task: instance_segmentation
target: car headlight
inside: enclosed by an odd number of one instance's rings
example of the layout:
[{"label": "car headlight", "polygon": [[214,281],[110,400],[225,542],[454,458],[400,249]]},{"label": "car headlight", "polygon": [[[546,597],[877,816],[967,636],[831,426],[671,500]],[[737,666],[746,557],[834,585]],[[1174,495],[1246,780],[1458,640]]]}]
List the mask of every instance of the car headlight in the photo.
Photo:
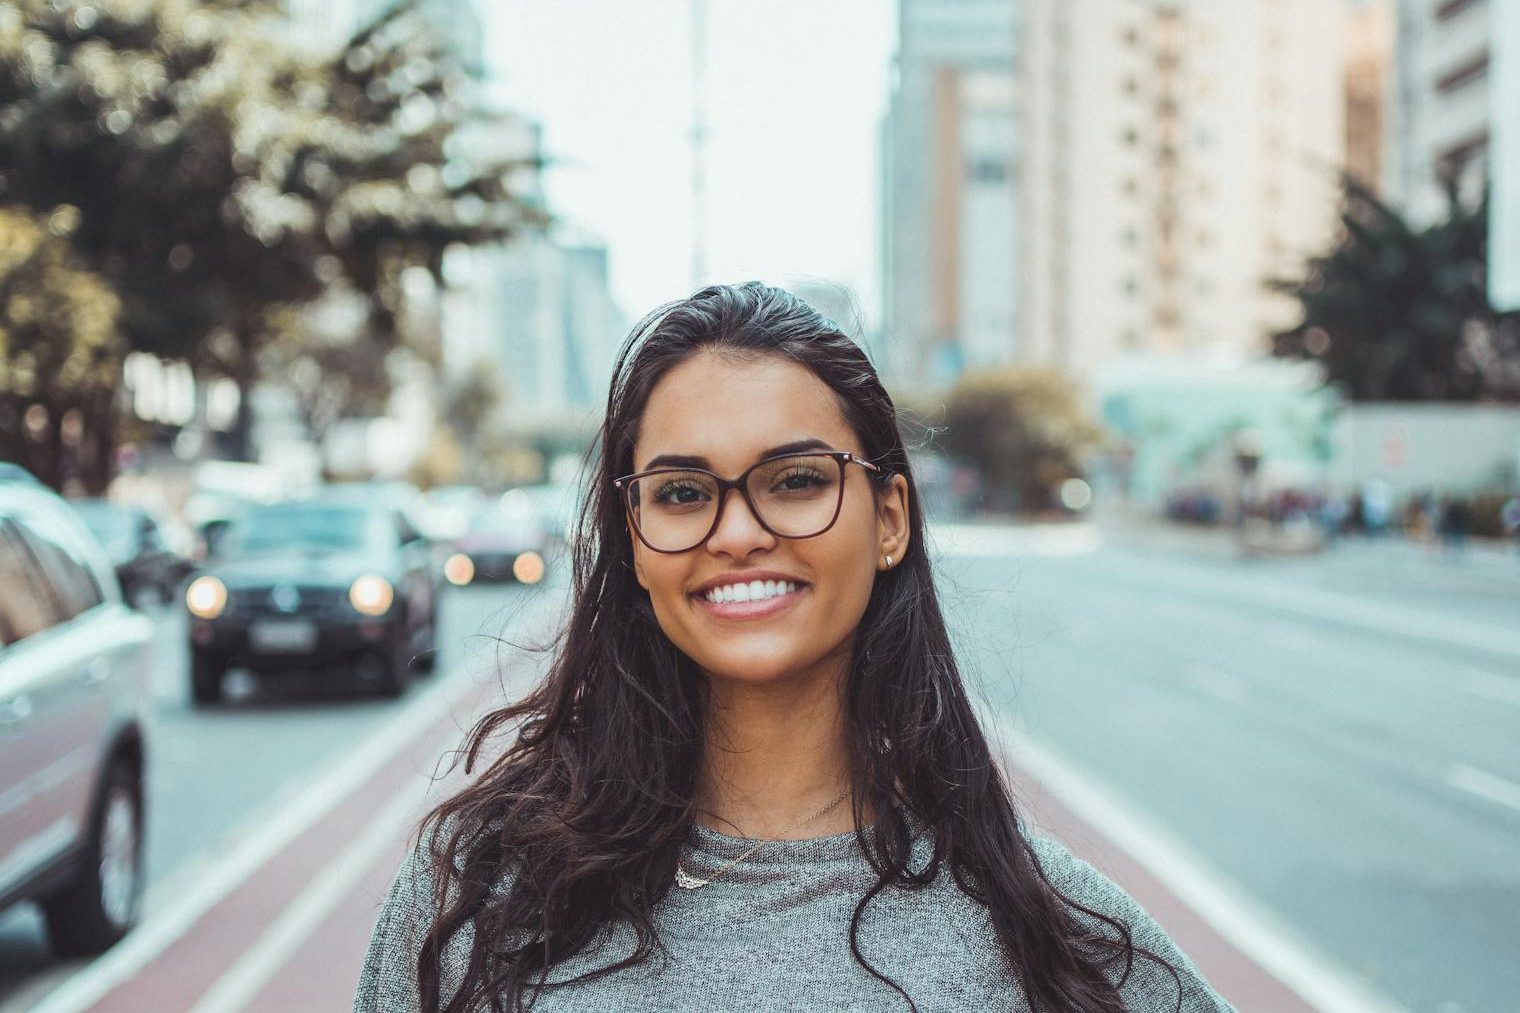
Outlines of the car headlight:
[{"label": "car headlight", "polygon": [[222,582],[214,576],[204,575],[197,578],[188,585],[185,595],[187,609],[195,616],[202,619],[214,619],[224,611],[228,601],[228,590]]},{"label": "car headlight", "polygon": [[456,553],[448,557],[444,565],[444,575],[449,582],[457,586],[468,585],[473,580],[475,573],[475,567],[470,557],[463,553]]},{"label": "car headlight", "polygon": [[394,591],[390,583],[376,575],[364,575],[355,580],[349,590],[349,600],[355,610],[365,615],[376,616],[384,614],[390,607],[394,599]]},{"label": "car headlight", "polygon": [[515,559],[512,567],[513,573],[517,580],[525,584],[533,584],[538,582],[543,578],[545,571],[545,565],[543,559],[537,552],[528,551],[521,554]]}]

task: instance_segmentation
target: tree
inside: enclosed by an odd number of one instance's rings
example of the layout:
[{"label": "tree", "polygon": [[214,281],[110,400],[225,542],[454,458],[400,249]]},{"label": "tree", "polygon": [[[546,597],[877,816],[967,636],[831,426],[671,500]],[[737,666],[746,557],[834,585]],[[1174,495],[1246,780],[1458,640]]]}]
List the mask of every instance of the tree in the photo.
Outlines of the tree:
[{"label": "tree", "polygon": [[[82,216],[73,242],[121,298],[123,331],[132,348],[194,361],[201,370],[232,377],[247,395],[284,308],[308,304],[341,278],[368,301],[365,362],[394,348],[403,274],[414,265],[438,274],[448,245],[497,241],[541,217],[509,190],[515,162],[472,163],[449,152],[449,139],[468,115],[462,77],[421,25],[416,2],[401,3],[334,55],[318,57],[289,37],[292,27],[272,0],[160,0],[108,5],[24,0],[0,9],[0,200],[40,210],[70,203]],[[246,452],[247,396],[238,442]]]},{"label": "tree", "polygon": [[1352,400],[1421,400],[1454,401],[1520,397],[1520,314],[1497,314],[1486,296],[1487,199],[1474,208],[1464,208],[1452,183],[1448,184],[1449,218],[1428,228],[1417,228],[1360,182],[1345,176],[1340,237],[1331,251],[1310,261],[1305,278],[1271,283],[1274,288],[1297,297],[1304,311],[1298,326],[1274,336],[1274,354],[1322,362],[1329,382],[1341,385]]},{"label": "tree", "polygon": [[1096,446],[1102,433],[1082,409],[1075,386],[1063,373],[1035,369],[1006,369],[964,374],[950,393],[946,413],[945,445],[951,456],[977,469],[994,508],[1036,513],[1053,507],[1060,483],[1082,473],[1081,458]]},{"label": "tree", "polygon": [[63,205],[44,217],[0,208],[0,458],[22,463],[43,481],[58,488],[70,484],[91,492],[102,492],[108,474],[116,385],[124,344],[117,328],[119,303],[110,287],[86,267],[68,239],[79,217],[76,209]]}]

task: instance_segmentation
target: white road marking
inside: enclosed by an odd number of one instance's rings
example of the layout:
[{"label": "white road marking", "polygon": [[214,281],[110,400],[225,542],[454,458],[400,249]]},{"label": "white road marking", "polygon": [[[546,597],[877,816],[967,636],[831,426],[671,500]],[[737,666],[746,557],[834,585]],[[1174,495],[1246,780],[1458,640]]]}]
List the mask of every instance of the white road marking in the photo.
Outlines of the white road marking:
[{"label": "white road marking", "polygon": [[287,906],[251,947],[224,973],[193,1008],[190,1013],[237,1013],[245,1008],[309,938],[325,918],[346,897],[377,858],[398,839],[410,819],[418,815],[432,782],[423,781],[406,786],[346,847],[312,877],[295,902]]},{"label": "white road marking", "polygon": [[1464,692],[1487,700],[1520,706],[1520,679],[1508,678],[1488,672],[1474,669],[1462,685]]},{"label": "white road marking", "polygon": [[986,715],[983,725],[1002,738],[1012,763],[1028,773],[1064,805],[1135,859],[1230,943],[1314,1007],[1344,1013],[1399,1013],[1403,1008],[1316,955],[1313,947],[1283,922],[1210,867],[1190,849],[1111,792],[1034,742],[1002,715]]},{"label": "white road marking", "polygon": [[1103,535],[1097,525],[1086,521],[1058,524],[988,525],[937,523],[930,525],[928,538],[937,554],[951,556],[1009,555],[1014,556],[1066,556],[1092,554],[1103,545]]},{"label": "white road marking", "polygon": [[1478,768],[1462,763],[1455,763],[1448,768],[1446,783],[1450,786],[1520,812],[1520,784]]},{"label": "white road marking", "polygon": [[117,986],[129,980],[183,936],[199,918],[257,872],[284,847],[314,825],[479,684],[476,675],[441,680],[369,734],[359,746],[331,764],[289,803],[281,818],[241,841],[233,851],[194,882],[185,884],[176,899],[136,929],[127,938],[56,989],[33,1008],[32,1013],[79,1013],[95,1004]]},{"label": "white road marking", "polygon": [[1250,684],[1243,678],[1221,670],[1199,666],[1188,668],[1184,675],[1184,681],[1200,692],[1230,704],[1241,704],[1248,701],[1250,694]]}]

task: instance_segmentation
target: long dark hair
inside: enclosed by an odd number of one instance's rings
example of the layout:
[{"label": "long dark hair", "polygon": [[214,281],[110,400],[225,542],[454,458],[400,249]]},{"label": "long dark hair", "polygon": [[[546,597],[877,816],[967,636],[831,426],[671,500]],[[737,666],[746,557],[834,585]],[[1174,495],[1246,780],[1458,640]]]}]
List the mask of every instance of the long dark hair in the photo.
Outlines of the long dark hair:
[{"label": "long dark hair", "polygon": [[[650,392],[669,370],[702,348],[740,357],[780,356],[802,365],[828,384],[870,461],[907,480],[911,542],[899,566],[878,574],[855,639],[846,703],[857,840],[878,877],[854,908],[848,933],[854,959],[916,1007],[906,991],[863,958],[856,940],[864,909],[883,889],[925,887],[944,869],[967,895],[984,904],[1032,1010],[1119,1011],[1125,1006],[1107,972],[1122,960],[1124,982],[1138,953],[1176,971],[1160,957],[1133,944],[1124,923],[1071,901],[1048,881],[1017,818],[1011,793],[983,735],[954,659],[923,538],[923,519],[894,405],[862,349],[806,303],[784,291],[754,283],[710,287],[650,314],[634,328],[616,360],[593,477],[573,547],[572,606],[545,679],[525,699],[482,717],[466,739],[465,766],[471,772],[499,733],[518,733],[469,787],[433,810],[422,825],[438,870],[436,917],[422,944],[417,967],[424,1013],[525,1010],[556,964],[589,946],[604,926],[621,921],[633,927],[638,945],[629,957],[581,977],[597,978],[648,959],[660,945],[652,912],[671,887],[690,818],[704,739],[697,667],[667,640],[636,577],[623,508],[610,480],[633,471],[633,450]],[[472,926],[468,966],[452,996],[443,995],[442,955],[451,938]],[[932,830],[933,858],[917,872],[910,868],[912,833],[903,806]],[[866,806],[877,818],[866,833]]]}]

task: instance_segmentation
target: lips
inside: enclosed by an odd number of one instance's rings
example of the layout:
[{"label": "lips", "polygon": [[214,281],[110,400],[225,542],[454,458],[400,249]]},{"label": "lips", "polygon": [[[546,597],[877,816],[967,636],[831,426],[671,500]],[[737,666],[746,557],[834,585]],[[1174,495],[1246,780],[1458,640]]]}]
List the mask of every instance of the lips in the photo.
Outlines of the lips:
[{"label": "lips", "polygon": [[690,596],[697,607],[713,618],[725,620],[752,620],[766,618],[777,615],[793,607],[810,589],[810,585],[794,582],[796,590],[757,600],[715,602],[708,600],[704,591]]},{"label": "lips", "polygon": [[715,575],[698,586],[690,596],[697,607],[712,617],[722,619],[752,619],[772,616],[788,609],[808,591],[810,585],[785,572],[757,568],[733,570]]}]

